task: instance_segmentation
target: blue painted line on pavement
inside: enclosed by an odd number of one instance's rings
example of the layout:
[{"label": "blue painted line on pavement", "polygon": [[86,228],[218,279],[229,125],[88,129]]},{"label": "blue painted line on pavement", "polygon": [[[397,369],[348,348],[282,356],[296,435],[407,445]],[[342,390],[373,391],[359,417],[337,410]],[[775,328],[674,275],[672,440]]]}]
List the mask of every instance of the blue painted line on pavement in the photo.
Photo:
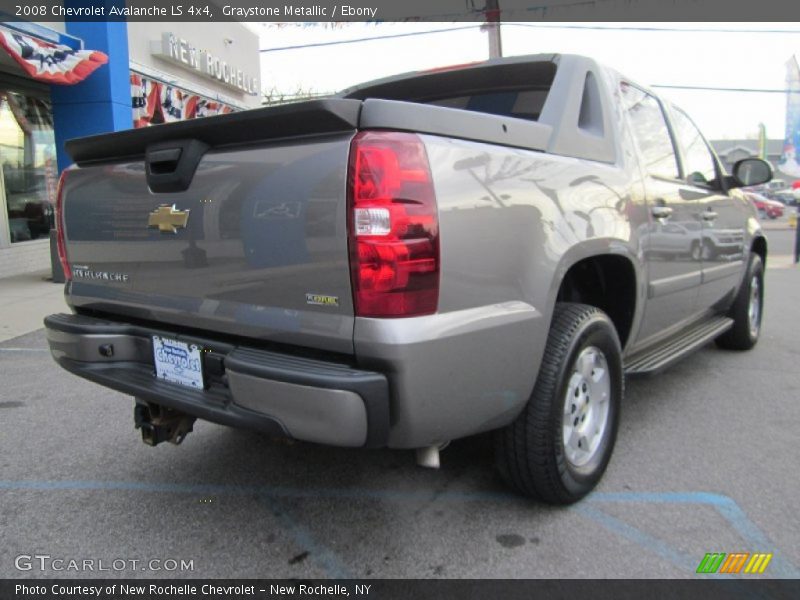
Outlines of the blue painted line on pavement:
[{"label": "blue painted line on pavement", "polygon": [[[685,576],[691,576],[696,574],[696,569],[699,563],[700,557],[690,557],[675,550],[661,540],[650,535],[629,524],[603,512],[587,503],[573,507],[577,512],[590,518],[610,531],[637,544],[642,547],[651,551],[672,563],[683,571]],[[726,591],[731,599],[738,598],[745,600],[752,600],[756,598],[771,598],[769,594],[764,595],[758,590],[753,590],[737,586],[733,581],[738,578],[732,575],[719,573],[709,576],[697,576],[704,578],[710,578],[716,580],[725,580]],[[663,501],[655,500],[654,503]],[[678,501],[682,504],[687,502]]]},{"label": "blue painted line on pavement", "polygon": [[274,497],[263,494],[262,498],[273,515],[294,538],[298,546],[309,553],[311,559],[324,569],[328,578],[345,579],[355,579],[352,573],[345,567],[336,554],[326,546],[318,542],[308,529],[291,517],[286,506]]},{"label": "blue painted line on pavement", "polygon": [[[627,492],[611,493],[595,492],[570,509],[594,520],[607,529],[655,552],[681,568],[695,569],[694,558],[685,557],[660,540],[596,508],[604,503],[625,503],[703,505],[712,506],[752,547],[751,551],[774,552],[776,548],[732,499],[724,495],[705,492]],[[303,488],[226,484],[195,484],[106,481],[16,481],[2,480],[0,490],[87,491],[99,490],[114,491],[135,491],[157,493],[188,493],[202,495],[257,495],[274,499],[310,499],[321,498],[355,500],[412,501],[426,501],[430,499],[430,491],[410,491],[334,488],[308,489]],[[512,493],[490,492],[469,492],[447,491],[436,497],[446,501],[477,502],[506,502],[527,505],[528,501]],[[800,571],[776,552],[770,570],[772,575],[791,578],[800,578]],[[345,569],[336,566],[335,557],[328,554],[309,537],[302,537],[318,548],[320,556],[329,556],[326,560],[332,576],[339,572],[346,573]],[[299,529],[292,529],[300,536],[306,535]]]},{"label": "blue painted line on pavement", "polygon": [[[734,500],[727,496],[719,494],[704,492],[672,492],[658,493],[636,492],[623,492],[619,493],[596,493],[588,498],[591,502],[602,503],[653,503],[676,504],[696,504],[712,506],[737,532],[750,546],[747,550],[754,552],[774,552],[776,546],[768,538],[747,516]],[[780,555],[776,553],[772,561],[770,571],[772,575],[788,578],[800,578],[800,571]]]},{"label": "blue painted line on pavement", "polygon": [[[203,495],[259,495],[276,518],[295,539],[298,545],[309,552],[310,556],[325,570],[328,577],[346,579],[353,578],[333,552],[315,540],[310,531],[290,517],[287,510],[276,498],[298,498],[298,490],[253,486],[194,484],[185,484],[103,481],[0,481],[0,489],[11,490],[62,491],[132,491],[158,493],[185,493]],[[308,497],[320,497],[316,494],[309,493]]]},{"label": "blue painted line on pavement", "polygon": [[734,502],[729,497],[719,494],[704,492],[665,492],[661,493],[647,492],[621,492],[611,493],[595,492],[586,498],[591,501],[602,502],[616,502],[633,503],[637,502],[656,503],[691,504],[706,504],[717,505]]},{"label": "blue painted line on pavement", "polygon": [[723,504],[716,507],[719,512],[723,515],[739,534],[742,538],[748,541],[757,552],[773,552],[774,554],[770,568],[770,575],[794,579],[800,578],[800,571],[780,554],[774,552],[775,546],[752,521],[748,518],[744,512],[735,502],[732,501],[728,504]]},{"label": "blue painted line on pavement", "polygon": [[694,561],[677,551],[661,540],[629,524],[603,512],[587,503],[573,506],[575,512],[591,519],[613,533],[631,541],[669,561],[685,572],[691,573],[695,571],[698,561]]}]

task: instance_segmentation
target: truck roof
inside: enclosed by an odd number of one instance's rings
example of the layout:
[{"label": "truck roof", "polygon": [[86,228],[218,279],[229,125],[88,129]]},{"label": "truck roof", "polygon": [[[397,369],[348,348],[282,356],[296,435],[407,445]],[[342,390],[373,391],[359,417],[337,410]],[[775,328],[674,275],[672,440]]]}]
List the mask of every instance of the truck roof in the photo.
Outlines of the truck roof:
[{"label": "truck roof", "polygon": [[[336,94],[337,97],[363,99],[376,96],[389,99],[407,98],[414,89],[440,89],[444,92],[450,93],[446,86],[453,83],[471,80],[476,87],[486,87],[490,82],[486,80],[491,78],[491,87],[503,86],[505,82],[500,80],[496,73],[501,72],[519,76],[529,72],[534,75],[557,64],[559,54],[536,54],[494,59],[440,67],[427,70],[406,72],[358,84],[345,89]],[[399,98],[389,98],[395,95]]]}]

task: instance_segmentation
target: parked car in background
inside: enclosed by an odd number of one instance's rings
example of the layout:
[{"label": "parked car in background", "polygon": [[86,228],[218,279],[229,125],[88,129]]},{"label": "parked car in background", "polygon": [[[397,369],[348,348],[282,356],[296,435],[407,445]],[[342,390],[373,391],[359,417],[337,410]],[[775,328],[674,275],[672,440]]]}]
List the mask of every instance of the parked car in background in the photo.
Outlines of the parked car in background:
[{"label": "parked car in background", "polygon": [[786,206],[798,206],[800,203],[800,187],[796,187],[791,190],[791,192],[787,191],[782,193],[782,197],[778,199],[783,201]]},{"label": "parked car in background", "polygon": [[772,195],[769,199],[779,202],[786,206],[793,206],[797,204],[797,199],[798,195],[789,190],[783,190],[785,191],[778,192]]},{"label": "parked car in background", "polygon": [[781,179],[773,179],[773,180],[763,185],[769,192],[773,194],[787,190],[789,187],[785,181]]},{"label": "parked car in background", "polygon": [[744,191],[758,194],[769,200],[777,201],[787,206],[795,206],[800,198],[800,193],[797,189],[791,188],[784,180],[776,180],[763,185],[747,187]]},{"label": "parked car in background", "polygon": [[772,200],[760,194],[752,192],[745,192],[746,197],[755,205],[760,219],[768,218],[775,219],[782,217],[784,214],[784,204],[776,200]]}]

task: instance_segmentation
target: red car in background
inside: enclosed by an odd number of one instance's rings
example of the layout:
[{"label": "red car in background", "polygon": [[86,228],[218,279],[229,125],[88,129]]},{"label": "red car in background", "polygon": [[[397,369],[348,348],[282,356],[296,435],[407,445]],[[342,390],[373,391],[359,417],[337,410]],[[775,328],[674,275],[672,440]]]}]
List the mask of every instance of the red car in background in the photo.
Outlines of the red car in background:
[{"label": "red car in background", "polygon": [[760,194],[752,192],[745,192],[746,197],[752,201],[756,207],[760,219],[767,217],[771,219],[776,219],[782,217],[784,213],[784,205],[780,202],[766,198]]}]

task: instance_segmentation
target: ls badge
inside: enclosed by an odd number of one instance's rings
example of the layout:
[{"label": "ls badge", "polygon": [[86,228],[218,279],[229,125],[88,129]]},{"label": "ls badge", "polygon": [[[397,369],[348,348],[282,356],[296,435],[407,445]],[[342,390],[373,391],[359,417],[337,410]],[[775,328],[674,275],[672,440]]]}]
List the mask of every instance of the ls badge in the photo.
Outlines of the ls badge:
[{"label": "ls badge", "polygon": [[182,211],[178,210],[174,204],[170,206],[165,204],[160,206],[155,210],[149,214],[148,225],[149,228],[157,227],[160,232],[177,234],[177,229],[186,227],[188,221],[190,210]]}]

